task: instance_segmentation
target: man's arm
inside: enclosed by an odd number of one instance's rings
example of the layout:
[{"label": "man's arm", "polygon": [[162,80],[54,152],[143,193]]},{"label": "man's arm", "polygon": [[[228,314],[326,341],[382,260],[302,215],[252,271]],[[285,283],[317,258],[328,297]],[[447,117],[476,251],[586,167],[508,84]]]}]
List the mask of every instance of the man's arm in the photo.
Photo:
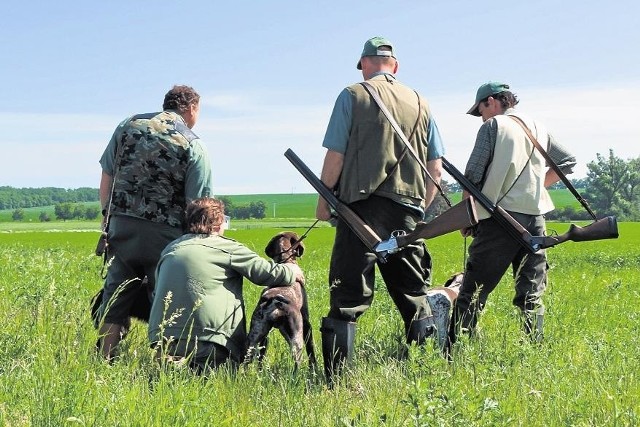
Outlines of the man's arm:
[{"label": "man's arm", "polygon": [[464,175],[478,188],[482,188],[487,168],[492,159],[497,137],[497,121],[492,118],[482,124],[478,131],[472,152],[469,158],[466,166]]},{"label": "man's arm", "polygon": [[103,169],[101,176],[100,184],[99,189],[99,197],[101,206],[102,214],[102,229],[104,230],[107,223],[107,212],[109,212],[109,207],[108,205],[110,201],[113,181],[113,177],[107,173]]},{"label": "man's arm", "polygon": [[[321,181],[329,188],[331,189],[335,188],[341,174],[344,161],[344,154],[331,150],[327,150],[324,161],[322,171],[320,177]],[[331,217],[330,207],[326,201],[321,197],[319,197],[316,212],[316,218],[321,220],[328,221]]]},{"label": "man's arm", "polygon": [[[562,172],[566,175],[571,174],[576,163],[576,158],[565,148],[559,143],[555,139],[550,133],[549,135],[548,152],[549,156]],[[560,180],[560,178],[553,169],[548,169],[545,176],[545,181],[544,183],[545,187],[549,187]]]},{"label": "man's arm", "polygon": [[213,193],[212,188],[212,171],[208,153],[201,140],[192,141],[191,156],[185,178],[185,197],[187,203],[201,197],[211,197]]},{"label": "man's arm", "polygon": [[[327,149],[320,178],[323,183],[330,189],[334,189],[337,184],[341,174],[344,162],[344,153],[347,147],[352,121],[352,101],[350,93],[347,89],[343,89],[337,98],[330,118],[322,145]],[[331,217],[331,212],[328,203],[321,197],[319,197],[316,212],[316,218],[321,220],[328,221]]]},{"label": "man's arm", "polygon": [[110,200],[113,180],[112,176],[102,170],[102,172],[99,189],[99,194],[101,209],[108,209],[108,204]]},{"label": "man's arm", "polygon": [[[439,184],[441,180],[442,170],[442,163],[440,158],[436,159],[427,161],[427,170],[435,182]],[[430,205],[438,192],[438,189],[435,184],[432,180],[428,179],[426,183],[425,206],[424,204],[425,211]]]},{"label": "man's arm", "polygon": [[[464,175],[480,190],[484,181],[484,175],[489,163],[493,156],[493,152],[497,135],[497,123],[495,119],[490,119],[483,123],[478,131],[472,152],[466,166]],[[465,237],[471,236],[473,232],[473,227],[468,227],[460,230],[462,236]],[[470,193],[463,188],[462,199],[470,197]]]}]

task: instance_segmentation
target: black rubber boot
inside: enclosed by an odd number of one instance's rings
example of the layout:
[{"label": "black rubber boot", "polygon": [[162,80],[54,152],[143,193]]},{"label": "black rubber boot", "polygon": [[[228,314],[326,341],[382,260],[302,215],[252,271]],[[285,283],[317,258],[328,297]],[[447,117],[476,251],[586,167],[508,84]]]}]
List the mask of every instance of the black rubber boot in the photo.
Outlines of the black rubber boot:
[{"label": "black rubber boot", "polygon": [[418,345],[422,345],[428,337],[436,332],[436,327],[434,323],[433,316],[428,316],[420,319],[414,320],[411,322],[407,331],[406,340],[407,344],[411,345],[412,343],[416,343]]},{"label": "black rubber boot", "polygon": [[543,331],[544,313],[537,312],[523,312],[524,320],[523,325],[524,331],[529,337],[532,343],[537,344],[542,343],[543,339]]},{"label": "black rubber boot", "polygon": [[356,329],[356,323],[326,317],[322,319],[320,331],[322,336],[322,349],[323,355],[325,376],[330,387],[332,387],[343,366],[348,363],[353,359],[353,354]]},{"label": "black rubber boot", "polygon": [[467,309],[463,309],[455,304],[454,306],[449,325],[448,336],[443,351],[446,358],[451,360],[451,354],[452,346],[457,342],[459,335],[463,332],[467,333],[470,337],[474,337],[477,321],[477,315],[475,311],[471,312]]},{"label": "black rubber boot", "polygon": [[449,327],[443,350],[443,355],[447,360],[452,361],[452,347],[457,341],[460,325],[460,317],[454,304],[454,306],[451,314],[451,318],[449,323]]}]

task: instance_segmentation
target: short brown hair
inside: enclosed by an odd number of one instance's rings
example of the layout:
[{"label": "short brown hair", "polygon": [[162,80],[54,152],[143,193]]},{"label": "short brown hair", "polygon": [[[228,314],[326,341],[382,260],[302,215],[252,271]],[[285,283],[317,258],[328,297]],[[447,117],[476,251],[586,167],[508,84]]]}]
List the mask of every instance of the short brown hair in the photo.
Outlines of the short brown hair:
[{"label": "short brown hair", "polygon": [[219,230],[224,221],[224,211],[225,207],[223,201],[213,198],[207,197],[203,197],[194,200],[187,205],[186,212],[186,229],[187,233],[198,234],[203,234],[210,235]]},{"label": "short brown hair", "polygon": [[[514,107],[519,103],[519,100],[515,94],[509,91],[503,91],[497,94],[489,95],[501,103],[502,110],[506,110]],[[481,101],[487,106],[487,101],[489,96]]]},{"label": "short brown hair", "polygon": [[180,113],[186,112],[192,104],[199,104],[200,97],[198,93],[191,87],[183,85],[176,85],[166,93],[163,104],[163,110],[174,110]]}]

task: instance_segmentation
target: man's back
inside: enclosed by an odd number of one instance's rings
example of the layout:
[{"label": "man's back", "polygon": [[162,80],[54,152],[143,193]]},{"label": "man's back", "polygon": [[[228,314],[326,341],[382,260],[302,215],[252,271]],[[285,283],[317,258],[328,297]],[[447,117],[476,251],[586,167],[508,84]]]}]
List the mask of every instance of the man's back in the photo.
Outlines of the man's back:
[{"label": "man's back", "polygon": [[[419,204],[425,197],[426,182],[418,164],[410,155],[406,155],[406,147],[362,84],[356,84],[347,88],[353,99],[351,132],[345,155],[345,163],[343,169],[343,178],[340,183],[340,198],[348,203],[365,198],[373,193],[390,198],[395,201]],[[379,95],[411,143],[416,153],[420,155],[423,164],[427,163],[427,132],[429,117],[426,101],[418,96],[416,92],[399,82],[390,74],[380,74],[367,81]]]},{"label": "man's back", "polygon": [[119,128],[115,135],[117,148],[115,180],[112,213],[135,216],[156,222],[166,223],[172,226],[180,226],[186,201],[185,194],[186,172],[191,159],[192,142],[198,138],[183,122],[177,113],[167,111],[157,113],[141,114],[132,117]]}]

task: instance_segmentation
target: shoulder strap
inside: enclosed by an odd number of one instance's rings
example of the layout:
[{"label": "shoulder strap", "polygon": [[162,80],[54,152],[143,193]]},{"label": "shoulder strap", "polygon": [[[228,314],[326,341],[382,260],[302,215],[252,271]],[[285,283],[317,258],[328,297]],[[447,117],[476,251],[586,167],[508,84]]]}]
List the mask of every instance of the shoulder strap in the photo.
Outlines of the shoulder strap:
[{"label": "shoulder strap", "polygon": [[366,81],[360,83],[372,97],[390,123],[392,127],[419,165],[427,176],[432,181],[447,204],[450,208],[453,205],[445,194],[440,185],[431,175],[428,171],[426,166],[422,161],[413,147],[409,142],[406,136],[379,96],[375,88],[371,84]]},{"label": "shoulder strap", "polygon": [[522,119],[514,115],[507,115],[510,117],[521,126],[524,131],[533,144],[539,151],[545,159],[550,168],[552,168],[565,185],[592,217],[594,220],[598,220],[595,214],[591,209],[586,201],[577,191],[565,175],[555,163],[533,135]]},{"label": "shoulder strap", "polygon": [[[408,148],[405,146],[402,151],[395,164],[391,170],[387,175],[383,181],[379,186],[380,186],[392,176],[398,168],[401,162],[404,158],[408,152]],[[416,93],[418,104],[418,114],[411,133],[407,139],[411,140],[417,129],[419,122],[421,110],[421,103],[419,95]]]}]

